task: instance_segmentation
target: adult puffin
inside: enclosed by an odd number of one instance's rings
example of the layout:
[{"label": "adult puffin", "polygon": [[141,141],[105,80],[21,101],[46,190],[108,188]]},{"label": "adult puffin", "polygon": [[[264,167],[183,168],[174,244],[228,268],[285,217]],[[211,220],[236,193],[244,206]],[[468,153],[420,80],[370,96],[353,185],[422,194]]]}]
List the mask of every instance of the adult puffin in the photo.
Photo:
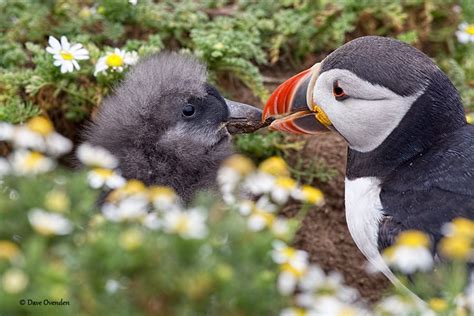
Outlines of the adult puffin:
[{"label": "adult puffin", "polygon": [[441,225],[457,217],[474,218],[474,126],[467,124],[460,96],[449,79],[430,58],[412,46],[390,38],[369,36],[356,39],[340,47],[319,63],[286,81],[273,92],[263,112],[263,119],[277,117],[270,127],[277,130],[299,134],[314,134],[327,130],[335,131],[344,137],[349,144],[345,186],[345,198],[346,218],[350,232],[359,249],[376,268],[384,273],[393,282],[397,282],[384,262],[379,252],[391,244],[401,231],[411,229],[422,230],[430,236],[434,245],[441,239]]}]

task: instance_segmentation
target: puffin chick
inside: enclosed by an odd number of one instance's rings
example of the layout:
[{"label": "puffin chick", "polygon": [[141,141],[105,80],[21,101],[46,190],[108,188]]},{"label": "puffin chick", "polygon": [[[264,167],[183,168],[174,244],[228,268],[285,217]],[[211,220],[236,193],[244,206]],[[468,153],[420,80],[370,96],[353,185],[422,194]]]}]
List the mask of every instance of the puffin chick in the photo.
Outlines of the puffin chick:
[{"label": "puffin chick", "polygon": [[261,111],[255,107],[224,99],[215,87],[206,82],[207,78],[206,67],[191,56],[174,53],[161,53],[144,59],[135,66],[125,77],[112,94],[105,99],[85,131],[85,140],[91,144],[103,147],[118,158],[120,170],[125,178],[142,180],[146,185],[163,185],[172,187],[185,202],[189,202],[197,190],[210,189],[214,188],[218,168],[222,161],[232,154],[232,148],[226,124],[245,121],[260,123]]}]

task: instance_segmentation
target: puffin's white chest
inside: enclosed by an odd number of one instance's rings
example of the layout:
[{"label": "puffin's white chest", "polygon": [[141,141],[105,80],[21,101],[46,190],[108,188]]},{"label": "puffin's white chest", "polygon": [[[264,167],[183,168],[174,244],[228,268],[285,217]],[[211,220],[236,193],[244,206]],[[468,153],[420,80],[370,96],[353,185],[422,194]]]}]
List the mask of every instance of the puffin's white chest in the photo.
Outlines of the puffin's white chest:
[{"label": "puffin's white chest", "polygon": [[379,224],[383,216],[380,198],[380,181],[374,177],[365,177],[352,180],[345,179],[345,197],[346,219],[350,233],[353,239],[358,247],[375,269],[380,271],[387,275],[390,279],[392,275],[390,271],[381,256],[378,250],[378,234]]}]

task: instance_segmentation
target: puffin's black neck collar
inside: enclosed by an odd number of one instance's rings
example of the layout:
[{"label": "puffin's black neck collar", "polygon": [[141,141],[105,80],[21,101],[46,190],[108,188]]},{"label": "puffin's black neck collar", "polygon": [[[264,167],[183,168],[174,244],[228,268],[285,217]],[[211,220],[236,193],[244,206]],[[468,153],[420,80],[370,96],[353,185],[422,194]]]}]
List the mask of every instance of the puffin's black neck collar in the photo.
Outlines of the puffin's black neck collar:
[{"label": "puffin's black neck collar", "polygon": [[428,150],[438,141],[466,124],[464,110],[458,92],[446,76],[440,70],[432,79],[424,94],[417,99],[400,123],[381,145],[371,152],[364,153],[349,149],[348,154],[346,177],[350,179],[362,177],[375,177],[384,178],[398,167],[415,159]]}]

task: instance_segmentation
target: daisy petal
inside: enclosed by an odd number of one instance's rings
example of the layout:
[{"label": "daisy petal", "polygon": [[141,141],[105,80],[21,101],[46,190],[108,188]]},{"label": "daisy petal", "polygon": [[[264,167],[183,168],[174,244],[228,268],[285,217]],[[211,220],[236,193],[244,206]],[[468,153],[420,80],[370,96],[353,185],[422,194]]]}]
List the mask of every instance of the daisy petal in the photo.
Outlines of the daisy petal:
[{"label": "daisy petal", "polygon": [[65,36],[61,36],[61,48],[64,50],[68,50],[70,49],[70,45],[68,40]]},{"label": "daisy petal", "polygon": [[56,37],[50,36],[48,42],[52,49],[56,50],[57,51],[61,50],[61,46],[60,42],[55,38]]}]

